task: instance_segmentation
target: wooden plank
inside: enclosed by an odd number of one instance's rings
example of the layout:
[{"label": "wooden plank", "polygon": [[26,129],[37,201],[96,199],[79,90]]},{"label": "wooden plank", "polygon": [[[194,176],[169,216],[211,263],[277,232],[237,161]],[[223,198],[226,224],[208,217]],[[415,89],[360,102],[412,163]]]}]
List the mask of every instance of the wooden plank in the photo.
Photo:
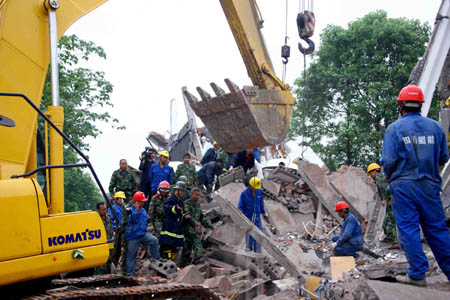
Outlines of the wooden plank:
[{"label": "wooden plank", "polygon": [[334,280],[338,280],[342,278],[342,274],[351,270],[355,268],[356,267],[355,262],[355,260],[353,256],[334,256],[330,257],[330,265],[331,279]]}]

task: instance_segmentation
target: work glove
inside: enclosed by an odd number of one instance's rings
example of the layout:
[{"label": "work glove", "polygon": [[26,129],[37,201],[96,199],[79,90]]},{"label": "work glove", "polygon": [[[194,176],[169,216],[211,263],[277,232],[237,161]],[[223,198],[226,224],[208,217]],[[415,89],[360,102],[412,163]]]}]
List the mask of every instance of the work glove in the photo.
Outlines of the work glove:
[{"label": "work glove", "polygon": [[334,241],[331,245],[331,249],[334,250],[337,245],[336,241],[335,243]]}]

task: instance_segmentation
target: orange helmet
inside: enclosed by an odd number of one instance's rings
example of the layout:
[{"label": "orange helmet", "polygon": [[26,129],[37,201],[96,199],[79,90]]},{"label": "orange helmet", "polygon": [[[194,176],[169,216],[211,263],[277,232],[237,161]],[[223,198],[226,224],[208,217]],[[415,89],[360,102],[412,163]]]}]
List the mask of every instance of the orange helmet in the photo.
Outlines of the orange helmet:
[{"label": "orange helmet", "polygon": [[166,181],[163,181],[159,183],[158,188],[160,190],[164,192],[169,192],[170,188],[170,184]]},{"label": "orange helmet", "polygon": [[348,209],[349,207],[347,203],[343,201],[340,201],[336,203],[336,212],[343,209]]},{"label": "orange helmet", "polygon": [[424,96],[423,92],[421,88],[415,85],[408,85],[401,90],[397,100],[399,106],[401,102],[404,101],[418,102],[423,103],[424,101]]},{"label": "orange helmet", "polygon": [[147,199],[144,193],[140,191],[137,192],[133,195],[132,200],[136,201],[140,201],[143,202],[147,201]]}]

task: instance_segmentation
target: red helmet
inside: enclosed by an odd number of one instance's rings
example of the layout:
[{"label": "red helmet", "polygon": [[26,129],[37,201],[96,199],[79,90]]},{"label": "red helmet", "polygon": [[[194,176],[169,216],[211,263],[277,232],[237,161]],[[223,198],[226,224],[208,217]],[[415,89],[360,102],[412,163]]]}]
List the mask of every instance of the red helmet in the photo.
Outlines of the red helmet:
[{"label": "red helmet", "polygon": [[170,189],[170,185],[167,181],[163,181],[159,183],[158,188],[159,190],[166,191],[168,192]]},{"label": "red helmet", "polygon": [[415,85],[408,85],[401,90],[397,100],[399,106],[402,101],[406,101],[419,102],[423,103],[424,101],[424,96],[423,92],[421,88]]},{"label": "red helmet", "polygon": [[349,207],[347,203],[343,201],[340,201],[336,203],[336,212],[340,210],[348,208],[346,209],[350,208]]},{"label": "red helmet", "polygon": [[137,192],[133,195],[132,200],[136,201],[140,201],[143,202],[147,201],[147,199],[144,193],[140,191]]}]

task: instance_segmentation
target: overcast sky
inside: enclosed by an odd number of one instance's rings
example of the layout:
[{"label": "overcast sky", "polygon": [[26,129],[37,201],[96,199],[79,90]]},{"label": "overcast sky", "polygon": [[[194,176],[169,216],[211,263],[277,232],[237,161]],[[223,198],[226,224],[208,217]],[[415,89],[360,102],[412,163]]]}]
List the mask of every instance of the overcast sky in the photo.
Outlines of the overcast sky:
[{"label": "overcast sky", "polygon": [[[225,88],[223,78],[229,78],[240,86],[250,84],[245,67],[218,0],[166,0],[162,1],[144,0],[110,0],[74,24],[66,33],[78,35],[81,39],[93,41],[104,48],[107,54],[107,60],[91,60],[86,66],[106,72],[106,78],[115,86],[111,97],[115,107],[109,112],[128,128],[124,131],[115,131],[105,124],[99,126],[104,133],[96,139],[88,140],[91,145],[90,158],[103,184],[107,188],[111,173],[118,168],[119,158],[125,158],[136,168],[139,163],[139,155],[148,144],[145,138],[149,131],[168,132],[170,125],[170,99],[178,99],[179,128],[186,120],[180,89],[185,85],[192,93],[198,85],[212,92],[208,83],[215,82]],[[316,30],[313,39],[317,46],[319,42],[319,34],[328,23],[346,27],[347,23],[378,9],[386,10],[389,17],[415,18],[432,25],[441,0],[389,0],[370,1],[352,0],[315,0],[314,11],[316,18]],[[285,0],[257,0],[264,22],[263,34],[276,72],[281,79],[282,66],[280,48],[284,44],[285,28]],[[299,0],[288,0],[289,9],[288,22],[288,32],[291,55],[287,69],[287,81],[290,85],[303,71],[303,57],[297,49],[299,39],[295,21],[299,8]]]}]

